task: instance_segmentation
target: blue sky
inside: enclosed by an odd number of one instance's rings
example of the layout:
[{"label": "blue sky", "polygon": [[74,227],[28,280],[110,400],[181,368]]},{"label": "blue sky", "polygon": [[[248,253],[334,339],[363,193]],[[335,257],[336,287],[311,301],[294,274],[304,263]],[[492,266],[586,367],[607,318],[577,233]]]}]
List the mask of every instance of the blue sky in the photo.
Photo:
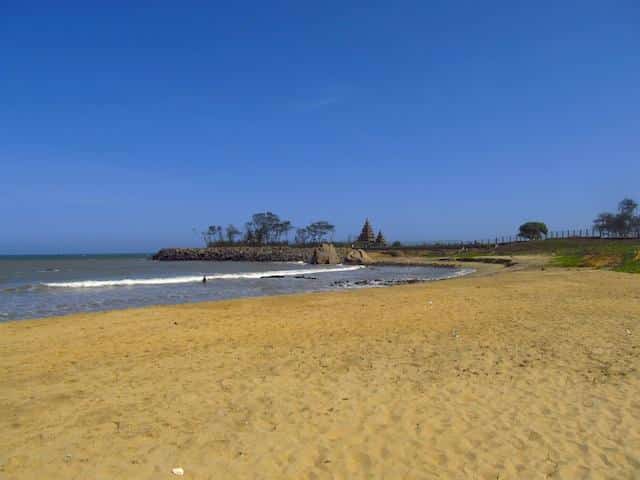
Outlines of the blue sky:
[{"label": "blue sky", "polygon": [[3,2],[0,9],[0,254],[151,251],[160,247],[198,244],[191,229],[233,222],[240,226],[253,212],[271,210],[299,225],[323,218],[335,223],[339,239],[357,233],[366,215],[393,240],[473,239],[514,232],[523,220],[544,220],[552,229],[588,226],[597,212],[613,209],[623,196],[640,197],[640,2],[614,1],[307,2]]}]

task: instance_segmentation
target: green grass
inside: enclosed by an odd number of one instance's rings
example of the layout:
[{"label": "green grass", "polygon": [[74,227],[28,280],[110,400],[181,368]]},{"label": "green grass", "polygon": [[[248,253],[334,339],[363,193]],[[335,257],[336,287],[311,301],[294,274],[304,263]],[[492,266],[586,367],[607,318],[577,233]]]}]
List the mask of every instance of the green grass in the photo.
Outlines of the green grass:
[{"label": "green grass", "polygon": [[621,264],[614,268],[615,271],[630,273],[640,273],[640,260],[636,259],[638,253],[634,251],[628,251],[624,256]]},{"label": "green grass", "polygon": [[612,269],[616,271],[631,273],[640,273],[640,261],[636,259],[637,252],[640,251],[640,240],[577,239],[555,240],[532,242],[539,245],[531,245],[535,251],[554,255],[550,266],[570,268],[580,267],[603,268]]},{"label": "green grass", "polygon": [[553,266],[568,268],[581,267],[585,267],[584,261],[584,257],[578,254],[574,254],[570,255],[563,255],[554,257],[551,263],[552,267]]},{"label": "green grass", "polygon": [[584,267],[607,268],[622,272],[633,273],[640,273],[640,261],[636,259],[637,253],[640,249],[640,241],[635,240],[595,240],[589,243],[558,245],[553,259],[551,263],[552,266],[566,267]]}]

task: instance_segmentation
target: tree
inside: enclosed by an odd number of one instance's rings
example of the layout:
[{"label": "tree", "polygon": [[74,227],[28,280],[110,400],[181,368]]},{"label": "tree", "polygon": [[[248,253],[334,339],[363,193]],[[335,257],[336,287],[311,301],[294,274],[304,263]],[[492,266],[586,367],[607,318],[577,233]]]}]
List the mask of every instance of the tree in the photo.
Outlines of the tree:
[{"label": "tree", "polygon": [[634,215],[639,205],[633,200],[629,198],[624,198],[618,205],[618,221],[616,222],[620,231],[619,233],[623,235],[628,235],[633,232],[638,222],[640,222],[640,216],[636,216]]},{"label": "tree", "polygon": [[234,243],[236,237],[240,235],[241,233],[233,224],[229,224],[226,228],[226,233],[227,241],[230,243]]},{"label": "tree", "polygon": [[546,224],[541,222],[526,222],[519,227],[519,235],[530,240],[536,240],[540,239],[548,234],[548,230]]},{"label": "tree", "polygon": [[273,234],[274,226],[280,222],[279,217],[271,212],[265,212],[263,213],[257,213],[252,216],[252,222],[254,225],[254,236],[257,243],[269,243]]},{"label": "tree", "polygon": [[607,212],[599,214],[593,222],[594,228],[601,234],[623,236],[627,236],[632,233],[636,234],[640,232],[640,216],[634,214],[638,208],[638,204],[633,200],[629,198],[624,198],[618,205],[618,214]]},{"label": "tree", "polygon": [[308,228],[298,228],[296,231],[295,240],[294,240],[296,244],[300,244],[302,245],[306,244],[309,239],[309,233],[307,229]]},{"label": "tree", "polygon": [[[290,221],[282,219],[274,213],[268,211],[253,214],[250,221],[245,223],[243,233],[231,223],[224,229],[218,225],[212,225],[205,231],[200,233],[207,246],[219,243],[235,243],[239,237],[240,242],[251,245],[283,243],[289,243],[289,233],[295,228]],[[326,221],[317,221],[304,228],[296,229],[295,242],[299,244],[322,241],[334,232],[335,227]]]},{"label": "tree", "polygon": [[255,225],[251,222],[246,222],[245,225],[244,243],[248,244],[252,244],[256,242],[254,233],[255,229]]},{"label": "tree", "polygon": [[314,243],[318,243],[324,240],[327,235],[332,234],[335,230],[335,226],[331,224],[326,221],[318,221],[313,223],[306,227],[306,229],[310,237],[310,240]]},{"label": "tree", "polygon": [[273,227],[274,240],[279,243],[284,235],[285,241],[289,240],[288,239],[288,232],[292,230],[293,228],[290,221],[281,221],[276,223]]},{"label": "tree", "polygon": [[631,231],[635,236],[640,237],[640,215],[633,217],[633,218],[631,222]]},{"label": "tree", "polygon": [[290,221],[286,220],[281,220],[279,216],[271,212],[266,212],[262,213],[257,213],[252,216],[251,229],[255,243],[270,243],[279,242],[284,234],[285,237],[293,227]]},{"label": "tree", "polygon": [[638,204],[634,200],[629,198],[625,198],[618,204],[618,208],[619,214],[627,218],[633,217],[635,210],[638,208]]},{"label": "tree", "polygon": [[222,234],[222,228],[218,225],[210,225],[206,231],[201,233],[206,246],[213,245],[216,241],[221,242],[223,241]]},{"label": "tree", "polygon": [[599,214],[593,222],[594,228],[601,236],[606,235],[615,234],[617,229],[616,222],[616,215],[611,213],[604,212]]}]

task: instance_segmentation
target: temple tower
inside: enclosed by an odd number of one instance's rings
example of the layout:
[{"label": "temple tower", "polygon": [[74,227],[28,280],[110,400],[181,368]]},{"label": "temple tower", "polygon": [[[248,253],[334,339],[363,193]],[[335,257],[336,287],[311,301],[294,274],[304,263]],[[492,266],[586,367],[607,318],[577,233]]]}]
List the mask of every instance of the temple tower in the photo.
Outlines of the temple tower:
[{"label": "temple tower", "polygon": [[375,235],[372,227],[368,219],[366,219],[361,232],[358,238],[358,242],[367,244],[371,244],[375,242]]}]

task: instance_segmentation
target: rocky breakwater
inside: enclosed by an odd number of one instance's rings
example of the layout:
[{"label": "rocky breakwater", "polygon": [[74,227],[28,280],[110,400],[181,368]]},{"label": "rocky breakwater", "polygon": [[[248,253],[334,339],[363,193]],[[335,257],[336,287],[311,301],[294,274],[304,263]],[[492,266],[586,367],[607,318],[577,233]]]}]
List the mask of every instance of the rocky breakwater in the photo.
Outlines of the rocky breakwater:
[{"label": "rocky breakwater", "polygon": [[323,244],[319,246],[300,247],[294,246],[243,246],[239,245],[225,246],[216,246],[205,248],[167,248],[159,250],[152,258],[161,261],[235,261],[258,262],[303,262],[313,264],[336,264],[343,263],[364,265],[373,263],[365,251],[339,247],[337,248],[331,244]]},{"label": "rocky breakwater", "polygon": [[259,262],[296,262],[298,261],[309,262],[313,254],[314,248],[310,247],[271,246],[217,246],[205,248],[170,248],[162,249],[152,256],[153,260],[168,261],[236,261]]},{"label": "rocky breakwater", "polygon": [[[316,247],[272,246],[246,246],[235,245],[231,246],[216,246],[205,248],[164,248],[151,257],[155,260],[166,261],[236,261],[259,262],[297,262],[301,261],[307,263],[340,263],[347,253],[347,249],[333,247],[333,245]],[[327,257],[324,253],[332,249],[334,251]]]}]

